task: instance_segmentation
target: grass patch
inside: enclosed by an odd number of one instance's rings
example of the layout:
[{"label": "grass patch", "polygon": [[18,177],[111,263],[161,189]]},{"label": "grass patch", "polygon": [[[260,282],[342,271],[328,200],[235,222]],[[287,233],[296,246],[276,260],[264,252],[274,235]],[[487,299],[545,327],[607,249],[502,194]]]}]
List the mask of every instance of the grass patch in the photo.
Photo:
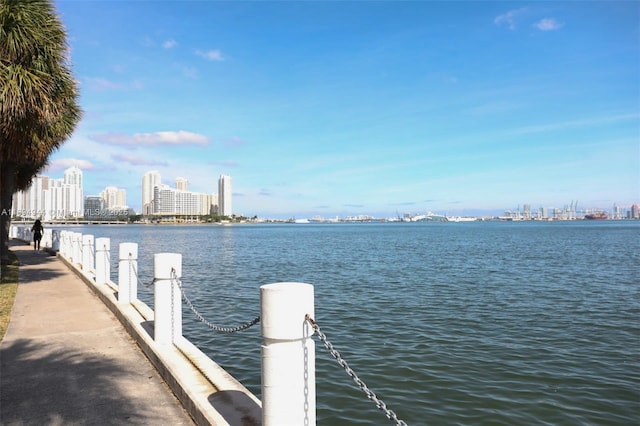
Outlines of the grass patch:
[{"label": "grass patch", "polygon": [[17,291],[18,281],[19,261],[13,252],[9,251],[9,261],[6,265],[2,265],[0,285],[0,341],[4,336],[10,320],[10,316],[15,297]]}]

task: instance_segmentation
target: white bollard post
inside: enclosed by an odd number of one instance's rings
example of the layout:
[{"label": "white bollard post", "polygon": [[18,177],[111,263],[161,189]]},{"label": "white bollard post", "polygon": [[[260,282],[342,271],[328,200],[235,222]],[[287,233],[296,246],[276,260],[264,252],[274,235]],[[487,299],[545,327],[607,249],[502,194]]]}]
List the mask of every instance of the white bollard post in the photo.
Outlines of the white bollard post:
[{"label": "white bollard post", "polygon": [[67,232],[69,232],[65,230],[61,230],[60,233],[60,237],[59,250],[60,254],[64,256],[64,257],[68,257],[67,240]]},{"label": "white bollard post", "polygon": [[20,226],[19,231],[20,239],[24,240],[28,242],[31,242],[33,238],[29,227],[24,226]]},{"label": "white bollard post", "polygon": [[66,257],[66,253],[67,249],[66,245],[67,235],[67,231],[60,230],[60,236],[58,242],[58,253]]},{"label": "white bollard post", "polygon": [[60,251],[60,232],[61,231],[53,229],[55,230],[52,230],[52,241],[51,248],[55,251]]},{"label": "white bollard post", "polygon": [[95,240],[96,254],[96,284],[104,284],[110,281],[110,238],[98,238]]},{"label": "white bollard post", "polygon": [[306,313],[314,318],[314,288],[312,284],[285,282],[260,286],[261,312],[261,329],[264,340],[262,347],[262,426],[298,425],[316,425],[315,355],[315,344],[312,338],[314,330],[305,318]]},{"label": "white bollard post", "polygon": [[66,255],[69,260],[72,260],[73,254],[73,236],[74,232],[72,231],[67,231],[66,234],[66,246],[67,250],[66,251]]},{"label": "white bollard post", "polygon": [[82,270],[86,272],[93,271],[95,267],[95,260],[94,235],[82,235]]},{"label": "white bollard post", "polygon": [[78,264],[82,264],[82,233],[74,232],[72,236],[72,248],[73,246],[72,259],[73,263]]},{"label": "white bollard post", "polygon": [[42,248],[52,248],[52,240],[53,230],[49,228],[45,228],[42,234],[41,247]]},{"label": "white bollard post", "polygon": [[130,303],[137,300],[137,286],[138,254],[138,245],[135,243],[120,243],[119,248],[118,287],[118,301],[124,303]]},{"label": "white bollard post", "polygon": [[181,293],[176,280],[181,278],[182,272],[182,255],[175,253],[160,253],[154,255],[154,340],[160,344],[172,344],[178,337],[182,336],[182,322]]},{"label": "white bollard post", "polygon": [[64,231],[64,253],[63,253],[66,258],[70,258],[72,254],[71,235],[71,231]]}]

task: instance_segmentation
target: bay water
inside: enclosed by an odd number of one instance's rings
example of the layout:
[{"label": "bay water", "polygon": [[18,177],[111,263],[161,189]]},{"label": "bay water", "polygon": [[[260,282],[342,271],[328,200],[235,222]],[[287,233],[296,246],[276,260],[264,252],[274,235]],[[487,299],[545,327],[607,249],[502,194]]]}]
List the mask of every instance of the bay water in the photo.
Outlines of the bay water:
[{"label": "bay water", "polygon": [[[183,254],[183,286],[188,297],[208,322],[233,328],[259,316],[259,287],[264,284],[287,281],[313,283],[315,291],[315,319],[328,338],[360,379],[401,419],[411,425],[640,425],[640,221],[574,221],[570,222],[375,223],[216,225],[104,225],[65,227],[86,234],[111,238],[111,257],[116,264],[119,242],[139,243],[139,298],[153,308],[153,254],[164,252]],[[327,426],[392,424],[363,393],[316,338],[317,424]],[[229,335],[211,331],[183,305],[183,334],[260,398],[260,325]]]}]

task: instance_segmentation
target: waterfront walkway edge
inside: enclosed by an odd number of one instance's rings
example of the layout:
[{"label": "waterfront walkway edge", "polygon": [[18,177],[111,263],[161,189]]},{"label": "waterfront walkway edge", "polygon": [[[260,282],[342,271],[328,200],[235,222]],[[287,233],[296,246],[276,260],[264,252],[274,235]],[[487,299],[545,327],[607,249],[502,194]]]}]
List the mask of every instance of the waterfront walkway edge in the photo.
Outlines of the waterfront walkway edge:
[{"label": "waterfront walkway edge", "polygon": [[[127,332],[131,336],[197,425],[230,426],[254,426],[261,425],[262,410],[261,401],[232,376],[185,338],[181,336],[172,344],[158,344],[153,340],[154,330],[154,312],[143,302],[138,300],[133,303],[120,303],[117,299],[117,285],[111,281],[106,284],[97,284],[92,276],[83,271],[80,266],[58,252],[48,248],[42,248],[55,256],[83,281],[89,288],[115,316]],[[18,238],[14,240],[30,243]]]},{"label": "waterfront walkway edge", "polygon": [[55,253],[57,257],[71,269],[103,302],[122,324],[157,370],[187,411],[198,425],[235,426],[252,426],[261,424],[261,402],[239,382],[187,340],[183,337],[178,338],[174,345],[159,345],[153,339],[153,311],[140,300],[133,304],[124,304],[117,301],[117,285],[98,284],[75,264],[59,253]]},{"label": "waterfront walkway edge", "polygon": [[261,424],[261,402],[239,382],[187,340],[183,337],[178,338],[174,345],[159,345],[153,339],[153,311],[140,300],[133,304],[124,304],[117,301],[117,285],[98,284],[74,263],[59,253],[55,253],[57,257],[71,269],[103,302],[112,312],[137,343],[145,355],[154,366],[190,415],[198,425],[235,426],[252,426]]}]

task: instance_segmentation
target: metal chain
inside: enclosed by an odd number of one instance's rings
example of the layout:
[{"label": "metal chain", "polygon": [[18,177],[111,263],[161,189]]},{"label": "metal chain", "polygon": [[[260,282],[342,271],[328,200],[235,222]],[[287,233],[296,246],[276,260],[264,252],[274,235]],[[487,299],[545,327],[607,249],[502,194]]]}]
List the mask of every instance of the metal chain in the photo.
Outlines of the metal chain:
[{"label": "metal chain", "polygon": [[152,281],[150,283],[146,284],[140,280],[137,269],[135,267],[133,263],[131,257],[129,260],[131,266],[131,270],[132,270],[138,283],[138,284],[142,284],[144,287],[148,288],[154,285],[155,281],[155,279],[152,279]]},{"label": "metal chain", "polygon": [[119,266],[118,263],[112,264],[111,261],[111,257],[110,252],[107,248],[106,244],[103,246],[105,255],[107,260],[107,262],[112,268],[117,269],[118,269]]},{"label": "metal chain", "polygon": [[171,289],[171,342],[175,342],[174,334],[175,326],[175,315],[174,308],[175,310],[174,301],[174,279],[179,282],[176,272],[174,268],[172,268],[171,271],[171,283],[170,281]]},{"label": "metal chain", "polygon": [[173,277],[171,278],[175,280],[181,292],[183,298],[190,309],[199,320],[209,328],[215,331],[219,332],[228,333],[232,333],[236,332],[243,331],[257,324],[260,320],[260,316],[246,323],[236,327],[221,327],[214,324],[205,319],[198,311],[195,307],[191,301],[187,296],[185,292],[180,279],[175,276],[175,271],[172,271]]},{"label": "metal chain", "polygon": [[397,426],[407,426],[407,423],[399,419],[394,411],[388,409],[385,403],[376,396],[349,366],[339,353],[327,339],[326,335],[321,330],[317,323],[308,314],[304,317],[311,325],[317,334],[320,340],[329,351],[331,355],[367,396],[371,400],[374,402],[378,409],[384,412],[387,418],[393,421]]}]

